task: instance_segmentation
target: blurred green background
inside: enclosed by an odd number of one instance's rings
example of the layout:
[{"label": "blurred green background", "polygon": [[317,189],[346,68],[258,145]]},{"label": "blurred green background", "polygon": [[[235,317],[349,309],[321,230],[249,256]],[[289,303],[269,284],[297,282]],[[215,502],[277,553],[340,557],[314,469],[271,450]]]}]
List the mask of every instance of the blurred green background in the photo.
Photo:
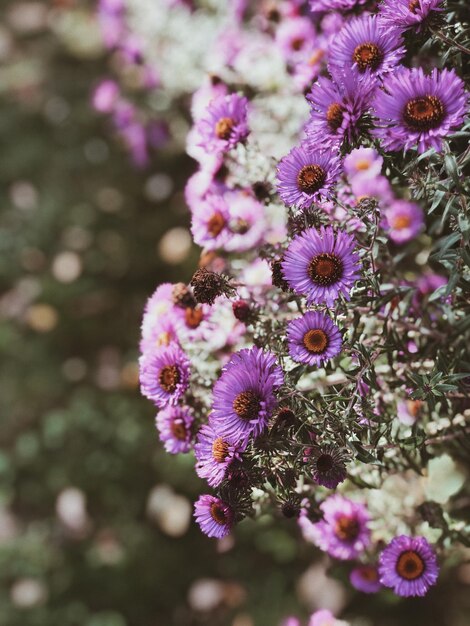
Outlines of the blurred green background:
[{"label": "blurred green background", "polygon": [[193,625],[271,626],[290,613],[303,615],[325,603],[348,614],[370,615],[361,624],[465,625],[465,610],[457,599],[465,587],[452,578],[424,602],[398,603],[392,595],[372,599],[345,591],[346,587],[327,577],[314,549],[301,544],[294,521],[263,519],[256,524],[244,522],[237,533],[236,547],[229,540],[218,545],[201,534],[191,521],[193,499],[207,487],[192,473],[192,458],[174,458],[163,452],[155,431],[153,406],[139,395],[137,373],[139,328],[144,302],[159,282],[188,280],[199,255],[191,246],[182,189],[194,166],[184,154],[184,146],[169,142],[143,171],[134,168],[107,120],[92,111],[89,93],[108,69],[109,60],[101,46],[91,3],[67,0],[51,2],[15,2],[2,2],[0,37],[0,126],[2,138],[0,236],[0,444],[0,626],[189,626]]}]

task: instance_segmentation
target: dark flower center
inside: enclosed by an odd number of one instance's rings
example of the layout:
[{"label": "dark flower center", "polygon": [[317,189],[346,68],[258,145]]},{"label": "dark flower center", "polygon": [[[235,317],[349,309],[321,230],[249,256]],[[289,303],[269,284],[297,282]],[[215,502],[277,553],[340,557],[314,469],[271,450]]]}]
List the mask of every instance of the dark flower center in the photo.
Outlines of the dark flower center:
[{"label": "dark flower center", "polygon": [[438,97],[431,95],[420,97],[409,100],[404,108],[403,115],[405,121],[413,130],[424,131],[436,128],[441,124],[446,114],[444,105]]},{"label": "dark flower center", "polygon": [[420,577],[423,573],[425,569],[425,563],[419,554],[412,550],[407,550],[409,551],[402,552],[399,557],[397,562],[396,569],[397,573],[403,578],[407,580],[414,580]]},{"label": "dark flower center", "polygon": [[159,384],[166,392],[170,393],[174,392],[181,378],[180,371],[176,365],[168,365],[163,367],[160,371],[159,376]]},{"label": "dark flower center", "polygon": [[398,230],[401,230],[409,227],[412,221],[410,216],[408,215],[398,215],[398,216],[391,220],[391,223],[392,227]]},{"label": "dark flower center", "polygon": [[297,178],[297,184],[301,191],[310,194],[317,192],[323,185],[326,179],[326,172],[321,166],[314,164],[303,166],[299,172]]},{"label": "dark flower center", "polygon": [[229,454],[229,444],[221,437],[217,437],[214,441],[212,445],[212,454],[214,459],[219,463],[223,462]]},{"label": "dark flower center", "polygon": [[186,326],[192,329],[196,329],[200,324],[203,318],[203,312],[201,308],[194,308],[188,307],[185,311],[185,320]]},{"label": "dark flower center", "polygon": [[227,522],[227,517],[225,509],[221,504],[215,502],[210,505],[210,513],[212,518],[217,524],[221,525],[225,525]]},{"label": "dark flower center", "polygon": [[323,353],[326,349],[329,342],[327,334],[321,329],[311,329],[304,335],[303,340],[304,345],[308,351],[317,354]]},{"label": "dark flower center", "polygon": [[356,539],[359,534],[360,530],[360,526],[358,520],[352,517],[344,516],[339,516],[336,521],[335,529],[334,530],[335,534],[340,540],[345,541],[352,541]]},{"label": "dark flower center", "polygon": [[359,571],[361,578],[369,582],[376,582],[378,579],[378,573],[376,569],[372,566],[362,566],[359,570]]},{"label": "dark flower center", "polygon": [[353,59],[356,63],[360,71],[364,73],[367,69],[376,70],[380,65],[383,58],[383,54],[377,45],[371,42],[367,42],[357,46],[354,51],[353,55]]},{"label": "dark flower center", "polygon": [[261,407],[260,398],[256,393],[250,390],[239,393],[233,403],[233,408],[235,412],[240,418],[248,421],[257,418]]},{"label": "dark flower center", "polygon": [[215,133],[218,138],[222,140],[227,140],[230,138],[233,129],[235,125],[235,121],[231,118],[225,117],[218,120],[215,126]]},{"label": "dark flower center", "polygon": [[331,455],[323,453],[318,458],[316,462],[316,466],[317,470],[321,473],[325,473],[330,471],[334,466],[334,461]]},{"label": "dark flower center", "polygon": [[309,275],[313,282],[323,286],[329,286],[337,282],[343,276],[343,262],[334,254],[323,253],[314,257],[310,263],[308,270]]},{"label": "dark flower center", "polygon": [[303,37],[299,37],[294,39],[291,41],[291,46],[292,50],[296,51],[300,51],[304,45],[305,44],[305,40]]},{"label": "dark flower center", "polygon": [[208,221],[207,226],[208,233],[214,237],[217,237],[226,225],[226,221],[223,215],[219,212],[215,212]]},{"label": "dark flower center", "polygon": [[171,433],[172,433],[175,438],[183,442],[186,438],[187,433],[186,428],[184,422],[178,421],[173,421],[170,426]]},{"label": "dark flower center", "polygon": [[418,0],[411,0],[409,3],[409,11],[414,14],[416,14],[417,8],[419,7],[420,1]]},{"label": "dark flower center", "polygon": [[344,110],[343,106],[339,103],[335,102],[330,105],[327,111],[326,116],[329,127],[334,131],[337,131],[341,127],[343,120],[343,116]]}]

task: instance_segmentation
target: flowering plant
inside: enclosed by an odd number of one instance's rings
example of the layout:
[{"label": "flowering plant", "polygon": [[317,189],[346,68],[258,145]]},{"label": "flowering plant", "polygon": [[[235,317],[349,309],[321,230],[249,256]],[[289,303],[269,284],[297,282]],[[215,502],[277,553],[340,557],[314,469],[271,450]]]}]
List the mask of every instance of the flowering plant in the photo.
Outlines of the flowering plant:
[{"label": "flowering plant", "polygon": [[216,491],[201,495],[195,506],[196,521],[207,536],[223,539],[245,518],[268,512],[296,519],[304,538],[347,566],[352,586],[368,594],[389,586],[398,596],[422,596],[438,581],[439,567],[449,557],[462,561],[470,530],[458,498],[469,470],[469,414],[470,262],[469,177],[468,64],[470,51],[465,30],[465,2],[444,3],[439,0],[303,1],[212,3],[173,2],[153,14],[148,2],[139,0],[130,5],[134,27],[141,35],[147,64],[157,59],[149,43],[153,25],[165,42],[160,12],[169,36],[190,16],[212,33],[199,59],[204,71],[192,97],[193,125],[187,136],[187,152],[199,163],[185,190],[194,241],[204,249],[190,285],[163,283],[147,302],[142,325],[141,389],[158,408],[157,430],[169,453],[195,453],[195,471]]}]

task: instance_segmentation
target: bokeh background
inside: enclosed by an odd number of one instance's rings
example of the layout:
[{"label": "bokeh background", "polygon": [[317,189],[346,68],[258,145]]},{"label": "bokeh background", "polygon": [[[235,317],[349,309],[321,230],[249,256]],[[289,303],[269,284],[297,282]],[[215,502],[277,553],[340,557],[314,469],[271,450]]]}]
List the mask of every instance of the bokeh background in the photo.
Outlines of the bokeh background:
[{"label": "bokeh background", "polygon": [[188,281],[197,262],[198,251],[192,247],[183,192],[185,181],[194,169],[181,141],[171,140],[152,154],[148,167],[137,169],[108,121],[90,107],[90,94],[114,61],[103,48],[92,2],[66,0],[24,2],[3,0],[1,5],[0,52],[1,205],[0,216],[0,445],[0,625],[5,626],[185,626],[198,625],[269,626],[290,613],[307,616],[309,610],[325,604],[335,610],[366,614],[362,624],[469,626],[470,610],[463,599],[470,572],[449,579],[424,602],[398,603],[392,596],[371,599],[346,592],[346,586],[325,575],[325,566],[313,548],[302,545],[293,521],[267,519],[240,525],[235,548],[231,540],[217,544],[203,536],[192,522],[192,503],[204,486],[190,469],[193,459],[174,458],[164,453],[155,434],[153,407],[139,396],[137,369],[139,327],[144,302],[160,281]]}]

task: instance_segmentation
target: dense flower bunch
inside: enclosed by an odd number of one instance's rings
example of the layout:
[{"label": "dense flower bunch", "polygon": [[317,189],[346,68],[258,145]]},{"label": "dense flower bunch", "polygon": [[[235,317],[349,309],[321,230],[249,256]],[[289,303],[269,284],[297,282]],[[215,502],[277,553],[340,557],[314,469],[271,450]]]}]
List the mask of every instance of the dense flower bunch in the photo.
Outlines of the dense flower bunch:
[{"label": "dense flower bunch", "polygon": [[[387,586],[400,596],[422,596],[437,582],[440,566],[449,553],[458,562],[459,548],[470,543],[463,510],[452,496],[461,490],[468,475],[470,286],[469,153],[468,93],[464,87],[470,52],[465,37],[465,2],[454,3],[452,10],[439,0],[363,2],[359,0],[288,0],[277,2],[231,2],[230,27],[219,14],[220,31],[207,42],[206,75],[192,97],[193,126],[188,136],[188,153],[199,163],[185,190],[194,241],[203,248],[200,265],[189,284],[161,284],[147,303],[142,326],[141,389],[158,409],[157,430],[170,453],[194,453],[196,473],[216,492],[203,494],[195,504],[195,520],[209,537],[224,538],[242,518],[269,512],[297,519],[304,538],[344,565],[355,588],[369,594]],[[217,8],[174,3],[175,16],[187,15],[216,24]],[[149,36],[151,29],[148,1],[133,2],[134,24]]]}]

